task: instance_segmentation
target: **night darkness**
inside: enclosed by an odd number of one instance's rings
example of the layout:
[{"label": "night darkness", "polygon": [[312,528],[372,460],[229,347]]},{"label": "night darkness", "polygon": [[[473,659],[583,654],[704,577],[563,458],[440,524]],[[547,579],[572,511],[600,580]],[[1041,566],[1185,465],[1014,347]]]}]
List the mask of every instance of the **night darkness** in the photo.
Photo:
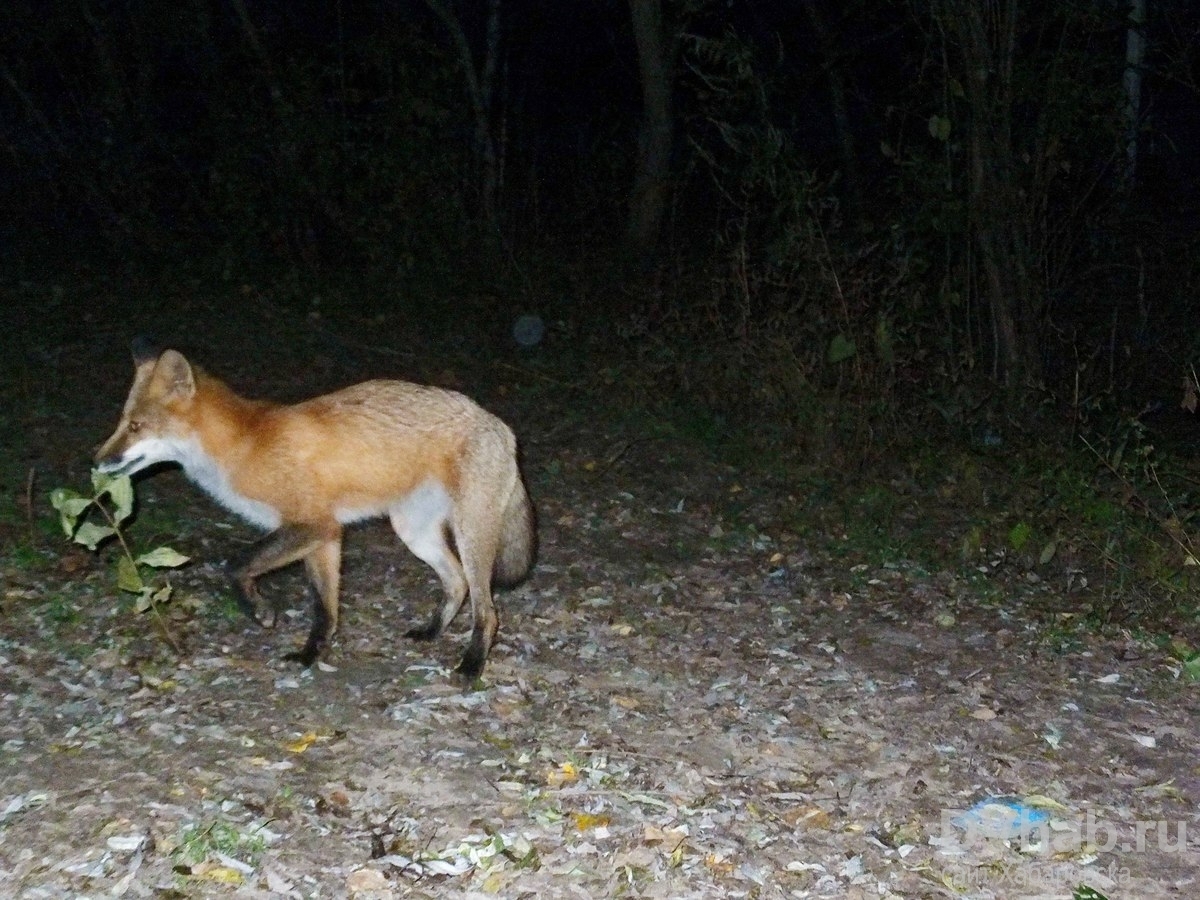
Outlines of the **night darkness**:
[{"label": "night darkness", "polygon": [[[126,252],[125,242],[239,247],[287,265],[295,254],[331,267],[386,259],[431,237],[465,239],[484,214],[509,251],[586,244],[619,253],[633,188],[643,107],[638,49],[627,3],[501,2],[489,40],[488,4],[418,2],[385,3],[13,3],[4,13],[4,250],[15,255],[76,243]],[[918,9],[906,4],[797,2],[665,4],[659,25],[671,131],[668,157],[658,173],[670,215],[654,230],[653,263],[672,252],[690,267],[725,239],[739,216],[756,220],[747,239],[779,244],[788,197],[755,196],[755,191],[786,192],[772,166],[806,173],[817,196],[802,198],[812,208],[838,203],[836,240],[850,252],[899,227],[905,243],[934,242],[951,228],[972,228],[985,209],[954,209],[969,198],[970,140],[1006,130],[1010,146],[985,149],[993,177],[1042,196],[1004,214],[1044,220],[1012,223],[1030,231],[1061,229],[1072,215],[1077,229],[1120,228],[1129,216],[1150,217],[1158,228],[1187,228],[1195,201],[1189,162],[1197,142],[1192,9],[1183,2],[1151,5],[1139,111],[1138,178],[1112,213],[1118,178],[1127,30],[1119,4],[1066,2],[1024,12],[1011,27],[1014,51],[1010,82],[969,94],[962,66],[1006,64],[987,57],[1009,36],[990,34],[968,47],[970,27],[953,1]],[[1070,300],[1069,269],[1087,261],[1056,257],[1028,261],[1043,270],[1033,311],[1044,315]],[[471,96],[455,28],[466,43],[483,96]],[[928,145],[931,115],[951,124],[947,142]],[[961,259],[930,260],[944,279]],[[986,213],[1009,200],[989,198]],[[1096,243],[1096,232],[1073,242]]]},{"label": "night darkness", "polygon": [[[119,295],[122,282],[174,261],[249,282],[294,279],[371,284],[371,299],[349,298],[344,307],[409,313],[419,291],[424,321],[479,315],[487,328],[524,311],[634,354],[654,383],[671,385],[722,416],[744,419],[747,389],[773,421],[802,425],[808,405],[845,388],[903,406],[916,394],[972,387],[969,405],[1023,420],[1033,398],[1059,408],[1102,396],[1122,407],[1168,403],[1192,357],[1193,235],[1199,201],[1193,163],[1200,140],[1194,36],[1200,21],[1190,3],[1151,3],[1144,24],[1131,32],[1125,5],[1101,2],[979,7],[957,0],[928,4],[537,2],[195,2],[12,3],[4,10],[2,249],[12,274],[85,266]],[[689,371],[685,360],[712,360],[713,371]]]},{"label": "night darkness", "polygon": [[[1182,897],[1196,892],[1196,767],[1200,530],[1200,2],[1163,0],[0,0],[0,894],[16,896],[703,897]],[[1052,854],[1005,833],[961,853],[943,836],[986,809],[1003,817],[1104,820],[1122,841],[1144,825],[1180,824],[1180,847],[1145,853],[1080,845]]]}]

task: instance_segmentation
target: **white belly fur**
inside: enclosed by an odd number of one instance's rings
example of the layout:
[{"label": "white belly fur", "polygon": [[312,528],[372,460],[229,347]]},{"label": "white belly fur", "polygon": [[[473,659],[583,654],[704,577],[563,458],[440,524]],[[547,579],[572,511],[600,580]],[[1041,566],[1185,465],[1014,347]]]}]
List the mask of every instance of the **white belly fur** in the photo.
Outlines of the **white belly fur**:
[{"label": "white belly fur", "polygon": [[453,502],[444,485],[438,480],[428,480],[421,484],[400,501],[391,505],[388,510],[394,526],[402,540],[409,544],[417,535],[422,535],[433,529],[440,531],[441,524],[449,519],[453,506]]}]

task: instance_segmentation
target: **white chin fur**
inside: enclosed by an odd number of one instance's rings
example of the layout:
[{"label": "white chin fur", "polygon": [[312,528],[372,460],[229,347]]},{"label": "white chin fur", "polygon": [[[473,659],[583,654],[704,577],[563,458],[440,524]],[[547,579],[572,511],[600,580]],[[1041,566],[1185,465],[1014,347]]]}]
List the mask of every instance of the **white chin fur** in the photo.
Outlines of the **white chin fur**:
[{"label": "white chin fur", "polygon": [[279,511],[268,504],[241,495],[233,488],[227,472],[207,453],[196,438],[175,442],[161,441],[157,443],[170,444],[171,454],[168,458],[181,464],[187,476],[221,505],[258,527],[271,530],[279,527],[282,521]]}]

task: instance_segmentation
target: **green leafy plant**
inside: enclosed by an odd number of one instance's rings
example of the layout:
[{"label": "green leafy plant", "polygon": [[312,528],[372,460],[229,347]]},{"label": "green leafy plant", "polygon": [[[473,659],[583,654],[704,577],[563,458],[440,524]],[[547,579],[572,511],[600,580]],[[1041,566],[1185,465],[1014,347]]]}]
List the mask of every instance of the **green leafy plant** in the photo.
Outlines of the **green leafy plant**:
[{"label": "green leafy plant", "polygon": [[255,867],[267,847],[267,840],[261,832],[264,826],[259,825],[244,831],[229,823],[218,821],[213,821],[206,824],[195,823],[185,826],[181,839],[173,854],[180,863],[193,866],[204,862],[213,857],[228,857]]},{"label": "green leafy plant", "polygon": [[1026,522],[1020,521],[1010,529],[1008,536],[1009,545],[1017,552],[1021,552],[1028,542],[1032,534],[1032,527]]},{"label": "green leafy plant", "polygon": [[[168,581],[147,576],[146,570],[177,568],[190,559],[165,545],[136,555],[122,530],[133,514],[135,499],[133,484],[128,476],[112,476],[93,470],[91,476],[93,490],[90,497],[68,488],[58,488],[51,492],[51,504],[58,511],[62,528],[68,538],[94,552],[103,543],[114,537],[121,550],[116,564],[116,585],[122,591],[136,595],[135,609],[139,612],[152,611],[162,626],[159,606],[169,600],[173,589]],[[178,646],[164,625],[163,632],[171,646],[178,651]],[[98,514],[101,522],[88,517],[91,512]]]},{"label": "green leafy plant", "polygon": [[1196,650],[1191,644],[1181,637],[1176,637],[1169,641],[1168,647],[1171,653],[1181,664],[1180,674],[1186,680],[1192,682],[1200,681],[1200,651]]}]

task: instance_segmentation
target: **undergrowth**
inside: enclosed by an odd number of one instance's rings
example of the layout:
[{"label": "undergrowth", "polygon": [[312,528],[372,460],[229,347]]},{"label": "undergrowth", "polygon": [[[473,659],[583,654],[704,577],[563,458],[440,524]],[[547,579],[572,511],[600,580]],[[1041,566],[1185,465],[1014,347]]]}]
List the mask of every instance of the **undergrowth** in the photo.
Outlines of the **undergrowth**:
[{"label": "undergrowth", "polygon": [[[894,322],[881,332],[867,264],[838,257],[815,226],[796,235],[796,256],[785,284],[780,262],[746,257],[738,238],[715,262],[706,291],[686,298],[685,279],[627,289],[630,309],[607,328],[578,309],[574,318],[548,318],[546,338],[536,347],[520,349],[498,328],[485,332],[462,328],[458,344],[411,346],[404,331],[392,334],[375,322],[387,305],[377,300],[357,308],[343,278],[334,293],[311,281],[272,289],[270,323],[289,309],[313,309],[312,297],[325,297],[319,315],[291,320],[288,343],[319,360],[341,347],[349,363],[330,362],[331,385],[363,377],[391,375],[422,380],[427,375],[473,394],[505,416],[531,414],[517,432],[552,434],[603,420],[626,442],[667,441],[706,448],[714,457],[800,498],[786,526],[848,564],[910,562],[923,569],[974,571],[985,564],[1022,577],[1029,573],[1053,585],[1059,605],[1046,618],[1066,612],[1086,628],[1136,630],[1171,642],[1196,626],[1196,467],[1185,456],[1158,445],[1140,417],[1091,414],[1075,436],[1017,428],[998,416],[969,376],[919,383],[903,372],[915,364],[913,331],[899,342]],[[236,379],[270,397],[300,362],[278,359],[250,361]],[[187,297],[195,310],[204,310],[250,279],[190,287]],[[22,494],[30,466],[14,451],[5,467]],[[5,524],[14,535],[31,528],[18,497]],[[237,318],[238,341],[252,347],[256,335]],[[19,436],[25,414],[17,407],[5,429]],[[214,345],[232,338],[215,327],[204,338]],[[597,451],[597,459],[622,452],[621,441]],[[1185,642],[1172,648],[1185,661],[1194,657]],[[101,435],[74,436],[81,445]],[[213,368],[224,375],[220,353]]]}]

